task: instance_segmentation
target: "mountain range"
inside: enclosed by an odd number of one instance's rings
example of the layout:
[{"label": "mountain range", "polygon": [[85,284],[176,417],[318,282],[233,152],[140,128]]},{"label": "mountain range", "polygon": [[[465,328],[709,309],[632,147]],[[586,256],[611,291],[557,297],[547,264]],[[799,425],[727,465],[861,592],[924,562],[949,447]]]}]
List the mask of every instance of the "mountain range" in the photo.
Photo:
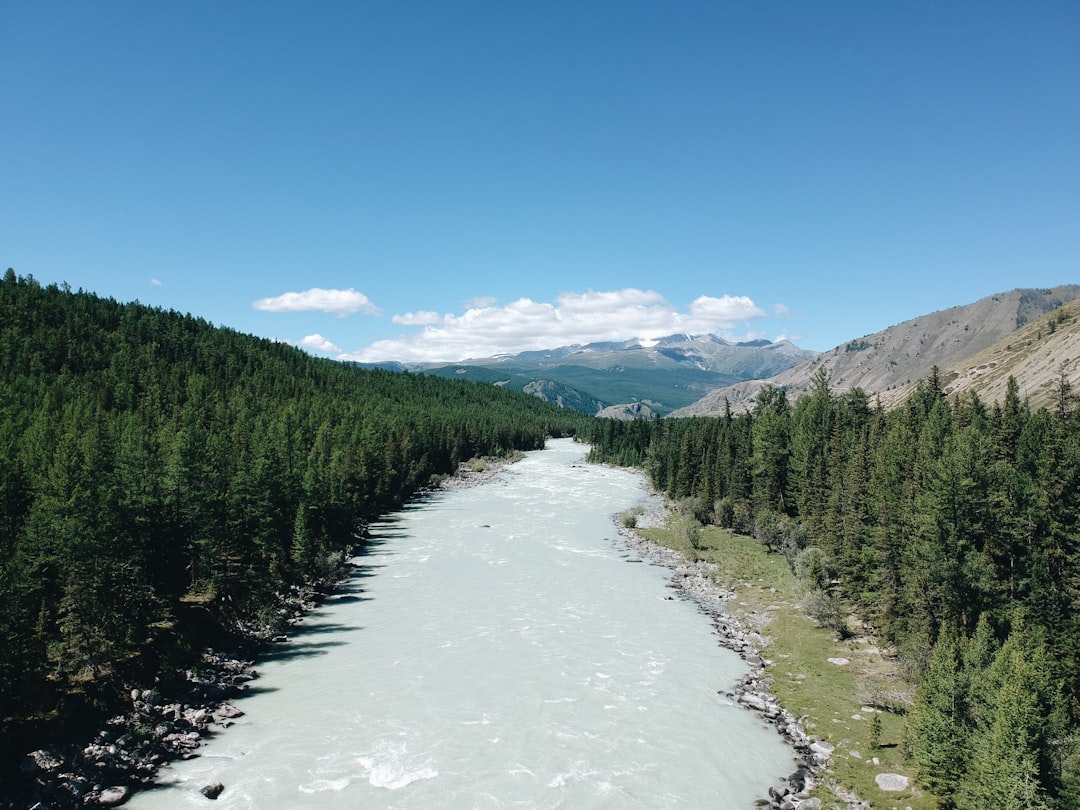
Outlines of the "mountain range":
[{"label": "mountain range", "polygon": [[824,353],[803,349],[786,340],[732,342],[715,335],[672,335],[661,338],[591,343],[475,359],[456,364],[377,364],[381,368],[484,382],[529,393],[557,405],[605,417],[624,419],[708,415],[752,410],[757,393],[766,385],[783,388],[792,402],[810,391],[819,369],[826,370],[831,391],[839,394],[859,387],[888,410],[902,403],[919,382],[936,370],[946,394],[977,393],[987,404],[1001,400],[1010,375],[1019,382],[1021,394],[1034,407],[1052,404],[1063,380],[1080,390],[1080,285],[1071,284],[1048,288],[1021,288],[988,296],[973,303],[929,313],[846,342]]},{"label": "mountain range", "polygon": [[492,383],[533,394],[547,401],[588,413],[626,417],[663,415],[693,403],[717,388],[750,379],[772,376],[817,355],[785,340],[773,342],[763,340],[732,342],[710,334],[697,336],[673,335],[660,338],[594,343],[474,359],[456,364],[378,364],[383,368]]}]

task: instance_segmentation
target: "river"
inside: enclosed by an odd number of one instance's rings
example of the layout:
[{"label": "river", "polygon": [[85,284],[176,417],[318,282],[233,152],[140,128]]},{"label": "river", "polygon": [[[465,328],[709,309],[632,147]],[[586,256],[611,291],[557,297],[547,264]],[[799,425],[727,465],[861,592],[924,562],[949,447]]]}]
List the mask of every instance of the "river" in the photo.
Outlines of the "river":
[{"label": "river", "polygon": [[160,787],[135,795],[127,806],[141,810],[208,806],[198,788],[219,781],[226,788],[214,805],[224,808],[575,808],[748,808],[794,766],[794,753],[770,727],[723,695],[747,669],[737,655],[719,646],[709,618],[666,586],[671,573],[632,554],[620,540],[612,515],[649,499],[640,474],[583,463],[585,446],[556,439],[480,486],[435,493],[373,527],[372,540],[352,579],[299,625],[290,640],[260,659],[250,694],[235,702],[246,714],[199,749],[201,756],[162,769]]}]

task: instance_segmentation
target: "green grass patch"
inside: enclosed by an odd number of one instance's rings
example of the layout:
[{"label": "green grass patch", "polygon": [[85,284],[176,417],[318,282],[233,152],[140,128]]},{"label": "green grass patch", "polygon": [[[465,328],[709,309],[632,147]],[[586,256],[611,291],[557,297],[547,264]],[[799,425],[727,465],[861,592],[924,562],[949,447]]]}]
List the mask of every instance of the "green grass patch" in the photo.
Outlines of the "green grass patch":
[{"label": "green grass patch", "polygon": [[[871,711],[863,711],[874,696],[902,691],[906,686],[898,681],[892,663],[873,646],[873,640],[857,636],[840,641],[834,632],[820,627],[799,610],[796,581],[786,561],[778,555],[771,555],[752,538],[735,535],[714,527],[704,527],[695,550],[680,532],[667,528],[637,530],[650,541],[677,550],[688,558],[716,564],[716,582],[736,592],[728,611],[747,618],[752,626],[765,626],[761,632],[772,641],[762,653],[773,681],[772,691],[789,712],[803,721],[804,730],[835,746],[831,773],[836,782],[870,803],[873,808],[927,810],[938,807],[936,798],[917,785],[903,792],[882,792],[874,778],[878,773],[896,773],[914,777],[914,763],[904,759],[905,715],[880,711],[881,728],[878,748],[871,748]],[[827,788],[819,787],[816,793],[828,808],[835,797]],[[845,665],[832,664],[829,659],[848,659]]]}]

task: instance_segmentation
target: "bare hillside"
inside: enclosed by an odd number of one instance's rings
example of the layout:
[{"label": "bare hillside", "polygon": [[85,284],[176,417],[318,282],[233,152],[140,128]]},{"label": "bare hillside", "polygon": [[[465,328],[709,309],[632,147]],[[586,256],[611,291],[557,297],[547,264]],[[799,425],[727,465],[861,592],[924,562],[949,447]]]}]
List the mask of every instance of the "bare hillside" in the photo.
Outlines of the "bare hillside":
[{"label": "bare hillside", "polygon": [[744,382],[714,390],[696,403],[673,412],[673,416],[713,415],[723,413],[726,399],[735,411],[751,409],[757,392],[766,384],[785,388],[792,402],[809,391],[814,374],[822,366],[828,371],[833,390],[839,393],[859,387],[872,396],[878,394],[887,406],[900,401],[912,385],[929,375],[932,368],[955,370],[953,380],[959,381],[970,360],[994,348],[1004,339],[1034,320],[1080,296],[1080,285],[1065,285],[1049,289],[1018,289],[984,298],[974,303],[925,315],[848,342],[771,378]]},{"label": "bare hillside", "polygon": [[[1072,301],[1015,331],[984,351],[953,366],[940,370],[940,377],[944,391],[951,396],[961,396],[974,391],[984,403],[1003,402],[1009,377],[1018,381],[1020,395],[1032,408],[1055,407],[1062,377],[1068,381],[1074,392],[1080,393],[1080,302]],[[914,383],[892,389],[881,395],[882,404],[888,409],[902,403],[915,388]]]}]

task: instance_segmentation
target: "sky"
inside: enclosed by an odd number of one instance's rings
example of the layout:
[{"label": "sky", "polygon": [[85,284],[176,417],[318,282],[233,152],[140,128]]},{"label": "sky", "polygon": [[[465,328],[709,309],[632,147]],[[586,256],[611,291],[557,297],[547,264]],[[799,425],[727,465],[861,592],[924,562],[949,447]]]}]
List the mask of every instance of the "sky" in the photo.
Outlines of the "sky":
[{"label": "sky", "polygon": [[218,325],[299,345],[316,355],[361,361],[437,362],[597,341],[711,332],[732,340],[784,338],[819,352],[915,317],[1012,289],[1080,282],[1080,2],[836,0],[445,2],[326,2],[5,0],[0,8],[0,266],[37,280],[196,315]]}]

